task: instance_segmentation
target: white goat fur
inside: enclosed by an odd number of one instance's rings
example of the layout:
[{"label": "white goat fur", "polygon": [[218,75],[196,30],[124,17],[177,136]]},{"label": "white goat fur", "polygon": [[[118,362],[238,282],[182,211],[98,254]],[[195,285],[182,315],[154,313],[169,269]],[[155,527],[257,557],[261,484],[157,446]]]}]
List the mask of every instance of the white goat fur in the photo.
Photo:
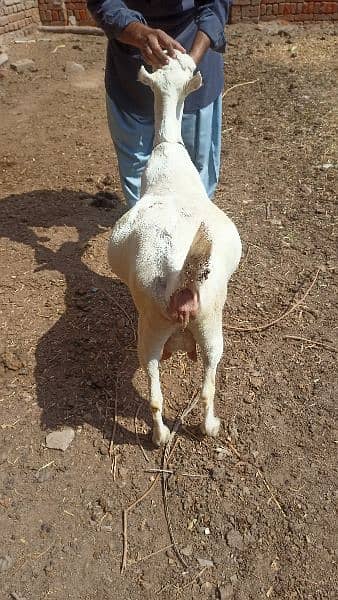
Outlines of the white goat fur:
[{"label": "white goat fur", "polygon": [[[153,416],[153,442],[158,445],[166,443],[170,433],[162,418],[163,399],[160,384],[159,365],[165,344],[172,349],[192,350],[197,342],[200,347],[204,365],[204,376],[201,394],[203,413],[202,431],[207,435],[217,436],[220,421],[214,414],[215,376],[217,367],[223,351],[222,320],[222,311],[226,298],[228,280],[237,267],[241,256],[241,241],[235,225],[218,207],[209,200],[198,173],[183,144],[181,136],[181,124],[184,100],[191,91],[199,88],[202,82],[200,74],[193,75],[196,65],[189,55],[177,53],[177,59],[169,59],[169,64],[151,74],[141,67],[139,80],[153,89],[155,100],[155,134],[153,150],[142,178],[141,200],[116,223],[109,243],[108,258],[113,271],[129,288],[139,314],[138,333],[138,353],[140,362],[148,375],[150,396],[150,405]],[[182,323],[169,315],[168,307],[173,293],[179,288],[180,277],[184,263],[195,236],[201,225],[211,245],[208,261],[207,278],[194,284],[198,294],[198,309],[195,318],[190,320],[182,332]]]}]

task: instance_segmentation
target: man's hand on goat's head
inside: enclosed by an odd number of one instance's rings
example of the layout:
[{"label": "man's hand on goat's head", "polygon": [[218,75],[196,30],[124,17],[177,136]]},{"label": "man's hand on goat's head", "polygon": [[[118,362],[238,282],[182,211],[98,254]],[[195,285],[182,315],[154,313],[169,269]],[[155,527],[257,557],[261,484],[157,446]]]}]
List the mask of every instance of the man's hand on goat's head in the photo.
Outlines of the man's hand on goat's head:
[{"label": "man's hand on goat's head", "polygon": [[158,68],[168,64],[168,56],[172,58],[176,58],[175,50],[185,53],[185,49],[174,39],[161,30],[151,28],[139,22],[132,22],[123,30],[118,38],[120,42],[139,48],[146,63],[156,68]]}]

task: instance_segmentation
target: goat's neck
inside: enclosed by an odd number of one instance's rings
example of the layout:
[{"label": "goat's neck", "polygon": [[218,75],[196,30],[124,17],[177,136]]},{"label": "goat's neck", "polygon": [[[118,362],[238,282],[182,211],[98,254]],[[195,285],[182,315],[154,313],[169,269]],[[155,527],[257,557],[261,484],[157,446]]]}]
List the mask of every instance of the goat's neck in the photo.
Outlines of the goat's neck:
[{"label": "goat's neck", "polygon": [[175,143],[182,143],[181,126],[184,99],[179,99],[175,96],[167,94],[155,95],[155,126],[154,147],[164,142]]}]

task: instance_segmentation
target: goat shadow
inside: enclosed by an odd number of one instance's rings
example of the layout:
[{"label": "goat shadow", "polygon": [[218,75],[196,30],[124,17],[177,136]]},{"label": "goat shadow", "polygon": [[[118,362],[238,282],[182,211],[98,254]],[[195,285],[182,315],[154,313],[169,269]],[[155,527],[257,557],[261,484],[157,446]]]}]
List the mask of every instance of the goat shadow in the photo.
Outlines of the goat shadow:
[{"label": "goat shadow", "polygon": [[[89,242],[105,230],[109,231],[124,211],[117,200],[111,209],[89,205],[88,194],[70,190],[37,190],[32,192],[10,196],[0,201],[0,236],[31,247],[35,252],[35,259],[39,266],[32,273],[32,277],[42,277],[43,295],[40,302],[53,311],[53,295],[59,295],[60,278],[65,282],[64,312],[51,328],[38,341],[35,353],[36,363],[34,371],[38,404],[41,408],[41,423],[43,428],[52,429],[66,425],[75,427],[86,423],[102,431],[106,437],[111,435],[115,393],[118,400],[118,422],[127,418],[131,423],[139,403],[143,403],[140,414],[150,427],[150,417],[147,404],[138,394],[132,384],[132,379],[138,367],[135,336],[136,320],[135,308],[126,286],[112,277],[100,275],[89,268],[82,259]],[[53,241],[53,228],[65,226],[75,228],[79,237],[77,241],[61,240],[61,244],[56,250],[48,248],[50,232]],[[136,444],[134,432],[119,423],[114,438],[115,443]],[[151,448],[150,437],[139,435],[143,443]],[[46,278],[38,274],[43,270],[49,272]],[[43,233],[36,233],[35,228],[44,228]],[[35,285],[41,289],[41,281]]]}]

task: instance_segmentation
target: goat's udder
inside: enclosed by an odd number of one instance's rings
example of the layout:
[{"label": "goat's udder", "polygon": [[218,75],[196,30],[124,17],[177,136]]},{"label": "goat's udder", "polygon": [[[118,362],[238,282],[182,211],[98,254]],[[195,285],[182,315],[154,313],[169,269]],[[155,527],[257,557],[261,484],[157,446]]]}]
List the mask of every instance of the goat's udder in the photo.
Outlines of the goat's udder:
[{"label": "goat's udder", "polygon": [[198,312],[199,304],[197,292],[193,292],[188,288],[183,288],[185,289],[178,290],[171,296],[168,309],[168,313],[171,318],[176,322],[180,323],[184,329],[187,326],[191,318],[195,318]]}]

